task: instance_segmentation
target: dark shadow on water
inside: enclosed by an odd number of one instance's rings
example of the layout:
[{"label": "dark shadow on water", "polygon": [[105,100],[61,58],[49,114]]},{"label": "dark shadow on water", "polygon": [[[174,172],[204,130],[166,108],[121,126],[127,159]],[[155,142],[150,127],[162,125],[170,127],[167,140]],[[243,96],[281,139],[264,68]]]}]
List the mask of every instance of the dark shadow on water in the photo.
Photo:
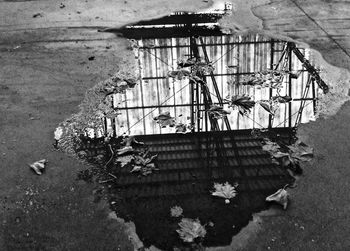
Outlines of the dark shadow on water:
[{"label": "dark shadow on water", "polygon": [[[107,193],[111,207],[119,217],[135,223],[137,234],[146,247],[153,245],[163,250],[173,250],[173,247],[178,247],[182,250],[194,250],[183,242],[176,231],[181,218],[175,218],[170,216],[170,207],[179,206],[183,209],[183,217],[197,219],[205,226],[207,233],[202,242],[203,246],[224,246],[230,244],[233,236],[239,232],[252,218],[253,213],[266,209],[268,205],[265,201],[266,196],[294,181],[285,168],[280,167],[272,163],[270,155],[261,149],[261,142],[263,136],[289,144],[294,141],[294,132],[287,128],[271,129],[268,134],[253,138],[250,130],[245,130],[233,132],[215,132],[205,133],[156,135],[138,136],[137,140],[146,143],[142,146],[135,146],[136,151],[146,147],[154,154],[159,154],[156,163],[159,170],[147,176],[140,176],[130,172],[132,165],[128,164],[123,167],[115,159],[106,167],[102,166],[111,158],[110,148],[104,143],[103,139],[86,139],[79,152],[85,152],[86,158],[98,168],[116,177],[116,180],[104,183],[103,178],[100,179],[107,188]],[[227,205],[223,198],[211,196],[214,182],[227,182],[231,184],[238,183],[238,195]],[[120,147],[120,139],[112,139],[109,143],[115,151]],[[222,142],[220,152],[226,154],[220,155],[215,141]]]}]

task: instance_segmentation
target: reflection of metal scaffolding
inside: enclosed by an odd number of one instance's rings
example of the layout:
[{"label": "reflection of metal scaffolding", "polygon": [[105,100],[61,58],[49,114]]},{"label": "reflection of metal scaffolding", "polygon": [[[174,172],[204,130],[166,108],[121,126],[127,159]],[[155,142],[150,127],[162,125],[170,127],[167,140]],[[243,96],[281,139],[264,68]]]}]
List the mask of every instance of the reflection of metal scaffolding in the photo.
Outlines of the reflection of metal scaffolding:
[{"label": "reflection of metal scaffolding", "polygon": [[[159,41],[151,39],[151,44],[139,42],[139,49],[150,56],[143,56],[148,69],[147,74],[142,79],[147,83],[152,82],[153,87],[159,92],[154,99],[159,101],[155,102],[144,103],[142,86],[140,92],[132,95],[140,95],[142,102],[130,105],[125,103],[125,107],[118,107],[119,110],[124,111],[129,122],[129,114],[141,108],[143,118],[154,110],[161,111],[162,108],[172,108],[176,114],[177,108],[187,107],[190,112],[191,123],[194,127],[193,131],[205,131],[227,129],[235,128],[239,129],[252,128],[245,122],[241,123],[241,115],[234,115],[228,119],[224,116],[222,125],[211,118],[207,112],[212,104],[223,106],[229,104],[221,98],[229,93],[223,88],[223,80],[230,77],[236,78],[236,83],[240,82],[240,76],[249,75],[268,68],[272,70],[284,70],[287,77],[284,81],[286,92],[294,101],[300,101],[300,106],[297,112],[295,103],[285,105],[277,117],[267,115],[261,121],[260,112],[253,113],[253,118],[247,116],[243,118],[253,121],[253,128],[257,125],[262,128],[278,127],[282,124],[289,127],[300,124],[303,111],[310,112],[310,109],[303,109],[310,104],[316,105],[316,98],[315,81],[326,94],[328,89],[327,85],[321,79],[317,71],[293,43],[274,40],[267,41],[255,40],[251,41],[243,39],[233,40],[227,36],[224,41],[224,35],[216,30],[214,34],[203,31],[207,22],[216,22],[219,16],[193,15],[184,14],[171,16],[158,20],[153,20],[126,27],[121,30],[129,38],[144,39],[144,34],[148,38],[159,38]],[[189,103],[174,102],[174,104],[167,102],[169,96],[161,97],[159,90],[166,86],[166,67],[174,68],[174,60],[183,55],[204,59],[206,63],[210,63],[210,57],[215,58],[212,49],[216,47],[222,51],[219,60],[237,46],[233,54],[238,56],[237,68],[232,71],[223,71],[223,67],[217,72],[211,72],[199,76],[205,84],[190,81],[188,93]],[[306,84],[301,93],[297,92],[296,96],[292,97],[296,83],[293,79],[299,77],[294,75],[295,70],[309,73],[313,79],[310,84]],[[236,85],[230,89],[235,94],[241,94],[250,89]],[[165,36],[164,30],[180,30],[179,34]],[[265,59],[268,63],[259,62],[255,65],[255,56]],[[293,69],[296,61],[300,61],[303,68]],[[269,54],[258,54],[260,49],[269,50]],[[219,40],[205,37],[209,35],[223,37]],[[269,97],[265,96],[265,99],[271,99],[273,94],[272,88],[269,89]],[[167,42],[165,38],[176,37],[173,41]],[[257,48],[258,52],[253,49],[253,55],[247,48]],[[127,126],[130,132],[130,124],[134,125],[135,119],[131,124],[127,121]],[[226,59],[227,67],[233,62]],[[304,72],[298,82],[303,82]],[[309,94],[309,90],[312,86],[312,98]],[[156,63],[154,68],[151,63],[152,59]],[[236,118],[233,116],[237,116],[237,124],[233,124]],[[226,53],[221,49],[225,46]],[[173,58],[173,52],[178,54]],[[250,63],[253,59],[254,65]],[[279,48],[282,44],[284,48]],[[243,56],[239,53],[243,51]],[[174,100],[176,99],[174,90]],[[307,103],[308,99],[312,103]],[[147,58],[152,56],[154,59]],[[115,125],[116,121],[111,123]],[[146,131],[146,125],[143,130]]]},{"label": "reflection of metal scaffolding", "polygon": [[[310,63],[295,45],[294,43],[289,42],[285,42],[283,50],[276,50],[275,48],[274,39],[271,42],[271,58],[270,65],[272,70],[280,70],[286,72],[288,76],[288,94],[292,99],[292,79],[295,79],[299,77],[298,73],[293,72],[292,65],[292,53],[294,53],[308,72],[309,72],[308,79],[304,89],[302,92],[302,97],[297,100],[301,101],[300,107],[297,114],[294,126],[295,128],[301,123],[302,115],[307,100],[312,100],[315,110],[317,98],[315,91],[315,81],[325,94],[328,92],[328,87],[320,77],[317,71]],[[196,127],[198,132],[200,129],[201,118],[208,117],[206,113],[212,104],[211,95],[205,81],[206,76],[201,76],[199,76],[203,81],[200,87],[201,88],[204,102],[204,110],[200,108],[199,89],[198,83],[192,81],[191,90],[191,122],[193,126],[195,123],[195,117],[197,117]],[[217,83],[213,72],[209,73],[215,91],[215,95],[218,100],[218,104],[223,107],[224,103],[217,85]],[[196,58],[200,58],[197,42],[195,37],[191,37],[191,53],[193,53]],[[203,52],[205,61],[209,64],[210,62],[203,39],[199,37],[200,44]],[[288,127],[292,127],[292,118],[293,116],[291,103],[289,103],[288,108]],[[211,130],[221,130],[216,120],[209,116],[209,120],[211,125]],[[282,52],[277,64],[274,64],[274,56],[275,52]],[[223,119],[226,126],[227,130],[231,130],[231,126],[226,116]],[[273,117],[270,113],[269,118],[269,128],[271,128],[273,123]],[[312,86],[312,98],[307,98],[310,90],[310,86]],[[204,120],[206,132],[208,127],[207,123],[207,119]],[[269,97],[272,98],[272,89],[270,86]],[[203,110],[205,113],[204,117],[202,114]]]},{"label": "reflection of metal scaffolding", "polygon": [[[297,127],[301,123],[302,115],[307,99],[308,101],[311,98],[307,98],[311,84],[312,86],[312,98],[314,110],[315,112],[316,103],[317,99],[315,95],[315,81],[325,94],[327,93],[329,89],[327,85],[321,78],[317,70],[311,64],[296,46],[295,43],[290,42],[286,42],[280,58],[276,65],[273,64],[274,51],[275,52],[274,42],[272,40],[271,45],[271,68],[275,69],[275,70],[279,69],[288,72],[288,95],[292,98],[292,78],[299,78],[298,74],[293,73],[292,64],[292,54],[293,52],[296,56],[302,63],[308,73],[309,73],[307,82],[305,87],[303,91],[303,94],[300,100],[301,102],[300,107],[298,111],[294,126]],[[292,116],[291,103],[289,103],[289,120],[288,118],[289,127],[292,127]],[[272,127],[272,121],[273,119],[271,115],[269,115],[269,127]],[[270,87],[270,99],[272,95],[272,90]]]}]

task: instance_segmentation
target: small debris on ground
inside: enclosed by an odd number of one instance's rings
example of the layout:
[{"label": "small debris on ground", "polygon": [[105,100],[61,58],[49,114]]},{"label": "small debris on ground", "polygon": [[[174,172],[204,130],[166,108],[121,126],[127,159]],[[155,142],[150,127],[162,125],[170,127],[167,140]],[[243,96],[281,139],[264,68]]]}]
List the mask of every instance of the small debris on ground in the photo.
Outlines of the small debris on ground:
[{"label": "small debris on ground", "polygon": [[63,9],[63,8],[67,7],[62,3],[60,3],[59,8]]},{"label": "small debris on ground", "polygon": [[40,120],[40,117],[31,117],[28,119],[33,120]]},{"label": "small debris on ground", "polygon": [[35,162],[31,164],[28,165],[33,169],[36,174],[41,175],[43,170],[44,170],[46,165],[48,161],[46,159],[42,159],[40,160]]},{"label": "small debris on ground", "polygon": [[95,58],[95,56],[90,56],[88,59],[89,61],[93,61]]},{"label": "small debris on ground", "polygon": [[40,13],[37,13],[33,15],[33,18],[42,17],[44,16]]}]

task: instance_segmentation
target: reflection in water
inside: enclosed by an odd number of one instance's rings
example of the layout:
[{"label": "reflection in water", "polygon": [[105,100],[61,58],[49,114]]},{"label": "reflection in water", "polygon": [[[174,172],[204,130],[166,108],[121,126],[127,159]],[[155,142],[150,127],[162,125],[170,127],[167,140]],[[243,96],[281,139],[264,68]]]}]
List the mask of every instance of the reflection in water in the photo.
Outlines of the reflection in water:
[{"label": "reflection in water", "polygon": [[[157,135],[139,136],[137,141],[143,141],[146,145],[133,144],[134,151],[121,155],[125,159],[146,148],[153,154],[159,154],[155,162],[158,170],[147,176],[138,175],[130,172],[135,165],[131,162],[122,166],[121,157],[115,157],[111,163],[104,169],[111,177],[101,178],[102,182],[107,181],[111,205],[119,217],[133,221],[136,226],[137,233],[146,246],[153,245],[164,250],[172,250],[173,246],[182,247],[186,246],[181,240],[176,232],[180,219],[171,217],[170,208],[180,206],[183,210],[183,216],[187,218],[199,219],[202,224],[206,224],[207,233],[202,244],[206,246],[214,246],[229,245],[233,236],[252,219],[252,213],[265,209],[268,205],[265,201],[266,196],[294,181],[285,169],[271,162],[270,154],[262,150],[262,137],[253,137],[250,130],[243,130],[238,133],[226,132]],[[110,147],[104,147],[103,140],[91,139],[79,150],[85,152],[91,162],[103,165],[110,157]],[[211,195],[214,182],[221,182],[238,183],[238,195],[227,204],[220,198]],[[282,143],[289,144],[294,141],[292,130],[283,128],[264,133],[264,137],[269,137]],[[121,139],[112,139],[110,143],[114,152],[121,147]],[[114,175],[117,179],[111,179]]]},{"label": "reflection in water", "polygon": [[[253,213],[265,209],[268,205],[264,198],[294,181],[286,169],[292,166],[295,170],[300,166],[286,153],[277,153],[284,156],[283,163],[273,162],[270,154],[262,149],[263,138],[269,138],[288,150],[285,146],[295,143],[295,129],[300,123],[309,121],[314,115],[317,98],[320,90],[327,91],[327,87],[319,77],[316,70],[307,59],[306,50],[298,48],[293,44],[266,38],[259,35],[240,36],[222,33],[218,26],[209,28],[202,24],[217,22],[219,15],[174,15],[158,20],[147,21],[119,30],[132,40],[132,47],[139,62],[141,79],[135,87],[129,88],[126,80],[117,81],[118,92],[112,88],[105,105],[117,111],[117,115],[106,117],[104,130],[91,130],[85,135],[81,135],[76,151],[79,157],[93,164],[92,172],[80,172],[80,178],[90,181],[96,176],[99,183],[106,187],[111,207],[119,217],[135,222],[137,233],[146,246],[153,245],[164,250],[172,250],[175,246],[183,250],[195,250],[202,246],[218,246],[229,245],[233,235],[239,232],[251,219]],[[181,217],[197,219],[205,226],[206,237],[196,239],[198,246],[183,242],[176,231]],[[228,204],[222,198],[211,196],[215,182],[237,184],[237,194]],[[171,217],[170,208],[181,207],[182,211],[180,218]],[[137,135],[137,141],[123,138],[124,135]],[[240,107],[229,112],[229,106]],[[174,134],[174,129],[184,133]]]},{"label": "reflection in water", "polygon": [[[171,133],[175,131],[171,128],[161,128],[152,120],[161,113],[168,112],[181,124],[192,123],[195,131],[210,131],[209,120],[203,111],[207,102],[203,99],[204,86],[192,84],[190,78],[185,76],[186,71],[193,71],[193,67],[183,67],[184,77],[174,76],[168,72],[176,72],[182,63],[194,58],[211,66],[213,71],[207,71],[199,76],[205,82],[212,104],[221,105],[224,109],[228,109],[229,104],[225,98],[234,95],[250,95],[255,102],[270,100],[274,97],[289,97],[291,102],[281,102],[273,117],[260,106],[255,106],[249,114],[241,115],[238,110],[233,110],[227,117],[231,129],[242,129],[276,127],[290,127],[297,126],[300,122],[305,123],[314,118],[316,105],[318,97],[324,89],[324,82],[320,80],[316,70],[308,61],[309,53],[308,49],[298,48],[292,43],[272,39],[256,34],[252,34],[244,36],[233,34],[223,34],[219,28],[209,29],[204,24],[216,22],[221,15],[188,15],[184,14],[165,17],[161,19],[142,22],[120,30],[126,37],[131,39],[132,47],[139,62],[141,79],[137,86],[123,93],[113,94],[113,106],[122,116],[106,120],[106,130],[112,130],[117,135],[129,134],[134,135]],[[266,74],[266,81],[274,75],[277,71],[280,75],[280,86],[276,88],[267,85],[245,84],[250,77],[255,77],[259,74]],[[226,130],[224,123],[220,123],[220,130]],[[162,26],[154,28],[156,24],[167,24]],[[167,30],[174,31],[166,36]]]}]

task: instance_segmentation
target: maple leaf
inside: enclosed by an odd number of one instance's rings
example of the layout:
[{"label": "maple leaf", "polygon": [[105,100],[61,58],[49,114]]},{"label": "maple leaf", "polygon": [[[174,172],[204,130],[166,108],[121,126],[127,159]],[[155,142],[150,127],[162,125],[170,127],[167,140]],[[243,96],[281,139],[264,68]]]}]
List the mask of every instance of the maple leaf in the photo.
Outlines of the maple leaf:
[{"label": "maple leaf", "polygon": [[193,242],[196,238],[201,238],[205,237],[206,233],[204,226],[202,226],[199,220],[199,219],[194,220],[189,218],[183,218],[180,223],[177,224],[180,226],[180,229],[176,230],[182,240],[189,243]]},{"label": "maple leaf", "polygon": [[237,184],[231,185],[227,182],[223,184],[218,183],[214,183],[214,187],[215,191],[213,192],[212,193],[213,196],[216,196],[224,198],[226,204],[230,203],[230,199],[235,198],[237,194],[236,187],[239,185]]}]

